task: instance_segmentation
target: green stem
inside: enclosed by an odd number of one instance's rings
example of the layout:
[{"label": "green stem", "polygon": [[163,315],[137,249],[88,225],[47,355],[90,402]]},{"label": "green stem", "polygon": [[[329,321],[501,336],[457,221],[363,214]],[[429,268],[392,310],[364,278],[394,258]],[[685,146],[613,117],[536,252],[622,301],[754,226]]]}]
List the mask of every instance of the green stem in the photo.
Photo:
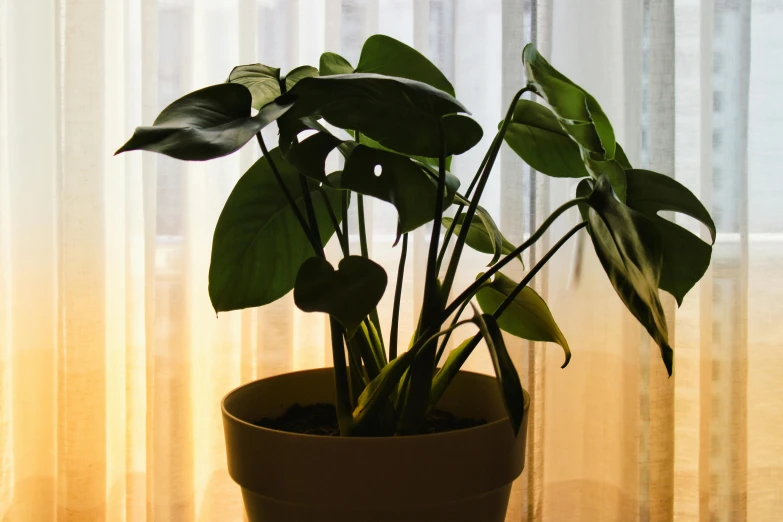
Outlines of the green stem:
[{"label": "green stem", "polygon": [[330,324],[334,369],[335,383],[336,407],[339,427],[341,436],[345,436],[349,435],[353,427],[353,420],[351,404],[351,400],[345,354],[343,342],[344,332],[343,328],[337,320],[330,317]]},{"label": "green stem", "polygon": [[[342,251],[344,258],[349,255],[347,240],[341,230],[340,225],[334,210],[323,187],[319,185],[318,189],[326,207],[328,214]],[[343,220],[346,220],[345,214],[343,214]]]},{"label": "green stem", "polygon": [[488,157],[476,187],[476,192],[470,203],[461,228],[458,238],[451,256],[443,284],[443,295],[449,295],[456,273],[459,262],[476,209],[503,141],[506,132],[513,116],[513,112],[520,97],[531,88],[527,86],[516,93],[510,104],[502,124],[491,145]]},{"label": "green stem", "polygon": [[318,252],[319,241],[315,241],[310,228],[301,213],[291,193],[285,184],[280,173],[271,157],[260,132],[257,132],[256,137],[264,157],[269,164],[271,169],[291,208],[296,218],[314,250]]},{"label": "green stem", "polygon": [[558,250],[575,234],[587,225],[587,221],[583,221],[571,229],[537,262],[508,296],[504,300],[492,315],[497,320],[516,297],[528,284]]},{"label": "green stem", "polygon": [[341,191],[341,203],[343,220],[342,221],[342,234],[344,238],[345,242],[345,247],[346,251],[345,256],[350,255],[350,248],[348,214],[348,203],[349,191]]},{"label": "green stem", "polygon": [[490,268],[483,275],[477,279],[453,301],[447,306],[443,314],[444,318],[449,317],[461,304],[465,300],[471,299],[478,289],[494,275],[498,271],[518,256],[538,240],[559,216],[569,209],[579,204],[587,202],[587,197],[580,197],[569,201],[557,208],[526,241]]},{"label": "green stem", "polygon": [[362,257],[369,258],[368,252],[368,248],[367,241],[365,224],[364,205],[363,198],[362,194],[357,194],[357,206],[359,227],[360,243],[360,248]]},{"label": "green stem", "polygon": [[[444,337],[436,355],[436,366],[445,351],[447,344],[450,339],[452,331],[450,330]],[[466,299],[462,304],[457,312],[454,316],[451,326],[455,325],[464,311],[470,303],[471,301],[470,299]]]},{"label": "green stem", "polygon": [[397,356],[398,328],[401,296],[402,292],[404,271],[407,253],[408,241],[408,235],[407,233],[402,236],[402,248],[398,267],[396,287],[395,290],[392,317],[389,347],[389,360],[394,360]]},{"label": "green stem", "polygon": [[[438,272],[440,271],[447,249],[460,215],[464,208],[465,204],[459,204],[455,213],[454,219],[447,230],[438,258],[437,263]],[[489,158],[491,147],[485,155],[465,194],[464,199],[469,199],[472,192],[475,187],[486,164]]]}]

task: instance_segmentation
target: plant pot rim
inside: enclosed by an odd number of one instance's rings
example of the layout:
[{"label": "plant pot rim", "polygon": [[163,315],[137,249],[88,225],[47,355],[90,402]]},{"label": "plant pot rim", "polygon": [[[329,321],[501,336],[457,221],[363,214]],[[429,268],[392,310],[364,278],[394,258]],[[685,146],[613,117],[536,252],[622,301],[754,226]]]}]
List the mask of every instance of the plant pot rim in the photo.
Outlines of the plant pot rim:
[{"label": "plant pot rim", "polygon": [[[247,382],[236,387],[227,393],[221,400],[221,409],[223,414],[234,421],[253,429],[271,433],[284,434],[290,437],[301,437],[305,440],[311,440],[315,439],[324,440],[343,441],[360,440],[384,442],[403,439],[410,442],[424,438],[430,441],[437,437],[447,437],[452,436],[456,433],[466,433],[478,430],[484,430],[502,423],[509,424],[508,416],[480,425],[462,429],[430,434],[396,436],[352,436],[348,437],[338,436],[329,436],[297,433],[273,429],[259,426],[236,416],[227,409],[226,403],[231,400],[232,396],[247,386],[260,381],[268,381],[285,378],[292,375],[325,371],[333,371],[333,367],[320,367],[288,372]],[[476,372],[460,370],[459,374],[476,378],[483,378],[497,380],[496,376]],[[527,391],[523,389],[524,399],[524,409],[526,413],[529,409],[531,400]],[[330,401],[325,403],[329,405]]]}]

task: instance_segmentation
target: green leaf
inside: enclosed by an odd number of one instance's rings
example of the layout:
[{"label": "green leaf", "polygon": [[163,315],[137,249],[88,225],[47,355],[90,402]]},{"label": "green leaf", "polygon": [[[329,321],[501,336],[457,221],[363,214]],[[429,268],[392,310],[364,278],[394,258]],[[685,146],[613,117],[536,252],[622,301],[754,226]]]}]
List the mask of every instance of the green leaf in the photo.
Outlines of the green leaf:
[{"label": "green leaf", "polygon": [[372,420],[388,402],[389,398],[414,359],[416,352],[410,350],[403,353],[389,363],[381,370],[380,374],[369,383],[359,397],[353,416],[356,428],[359,432],[364,425]]},{"label": "green leaf", "polygon": [[[437,183],[408,157],[367,147],[359,144],[353,150],[347,160],[339,182],[341,188],[348,189],[392,203],[398,211],[398,235],[409,232],[434,219],[437,190]],[[447,206],[452,203],[454,195],[459,185],[459,179],[448,173],[446,181],[446,197],[443,205]]]},{"label": "green leaf", "polygon": [[618,201],[607,178],[603,177],[596,181],[583,180],[577,189],[577,195],[589,194],[588,209],[579,209],[587,214],[588,228],[596,253],[613,286],[628,309],[646,329],[659,346],[667,372],[672,375],[673,353],[668,340],[668,332],[665,317],[658,294],[663,256],[660,235],[655,225],[649,218]]},{"label": "green leaf", "polygon": [[[501,255],[509,255],[516,247],[507,240],[502,234],[489,213],[486,210],[479,206],[476,213],[477,218],[472,220],[466,239],[466,244],[475,250],[484,253],[494,255],[488,266],[494,265],[499,259]],[[460,213],[457,219],[457,223],[454,228],[454,233],[459,235],[465,217],[465,213]],[[451,225],[454,219],[449,217],[444,217],[441,224],[448,229]],[[518,258],[521,263],[521,257]]]},{"label": "green leaf", "polygon": [[632,168],[631,164],[624,151],[620,144],[616,142],[616,147],[615,160],[619,163],[622,168],[627,170]]},{"label": "green leaf", "polygon": [[[261,157],[239,180],[230,195],[219,217],[213,238],[211,262],[209,272],[209,295],[216,312],[266,305],[281,297],[293,289],[298,269],[304,261],[315,254],[276,180],[266,159]],[[303,195],[298,173],[282,156],[276,147],[270,155],[299,208],[304,213]],[[313,201],[322,242],[326,244],[333,233],[331,221],[317,183],[312,181],[307,184]],[[340,221],[342,219],[340,191],[324,187],[325,192]]]},{"label": "green leaf", "polygon": [[292,105],[274,102],[263,107],[256,116],[251,116],[251,92],[240,84],[224,83],[192,92],[168,105],[155,120],[152,126],[137,127],[131,139],[114,154],[135,150],[144,150],[161,153],[177,159],[203,161],[231,154],[247,143],[261,129],[284,114]]},{"label": "green leaf", "polygon": [[488,347],[509,418],[515,435],[519,433],[524,417],[525,412],[529,406],[529,398],[522,388],[517,371],[506,348],[500,328],[492,315],[476,313],[475,320]]},{"label": "green leaf", "polygon": [[[311,116],[320,116],[336,127],[358,131],[388,148],[405,154],[436,158],[440,152],[440,141],[439,122],[445,116],[467,111],[464,106],[448,94],[421,82],[372,74],[343,74],[314,78],[304,78],[277,101],[281,103],[295,103],[288,116],[295,119]],[[451,134],[447,129],[453,126],[464,126],[467,120],[451,116],[442,123],[446,134],[446,155],[459,154],[467,150],[478,142],[475,133],[464,135]]]},{"label": "green leaf", "polygon": [[434,378],[430,395],[430,409],[434,408],[454,378],[482,339],[481,335],[476,335],[465,340],[456,348],[450,351],[448,356],[443,365]]},{"label": "green leaf", "polygon": [[540,104],[522,99],[517,102],[512,119],[504,138],[507,144],[529,165],[537,171],[550,176],[580,178],[590,176],[582,159],[579,147],[569,136],[561,126],[556,116],[551,110]]},{"label": "green leaf", "polygon": [[290,71],[285,78],[286,90],[290,90],[299,81],[304,78],[311,77],[315,77],[319,76],[319,71],[315,67],[304,65],[305,66],[300,66]]},{"label": "green leaf", "polygon": [[687,230],[659,216],[658,211],[673,211],[682,213],[701,221],[709,230],[714,243],[716,235],[716,227],[708,211],[692,192],[672,178],[655,172],[644,170],[626,170],[628,184],[627,205],[648,217],[655,224],[661,239],[663,254],[663,263],[659,287],[672,294],[680,306],[685,295],[705,273],[710,263],[712,247]]},{"label": "green leaf", "polygon": [[294,290],[294,300],[297,307],[306,312],[321,312],[329,314],[340,322],[346,328],[346,338],[351,338],[363,320],[377,305],[384,293],[387,282],[387,275],[381,266],[369,259],[359,256],[349,256],[341,259],[336,272],[328,261],[319,257],[312,257],[302,264],[297,275]]},{"label": "green leaf", "polygon": [[[526,286],[517,295],[497,320],[499,327],[510,334],[525,339],[536,341],[551,342],[559,344],[565,352],[565,361],[562,367],[566,366],[570,360],[571,354],[567,341],[555,321],[546,303],[533,288]],[[482,310],[488,314],[494,314],[500,305],[516,288],[517,283],[498,271],[492,282],[482,286],[477,293],[476,297]]]},{"label": "green leaf", "polygon": [[605,161],[615,157],[615,140],[612,127],[596,100],[589,94],[550,65],[538,52],[533,44],[527,44],[523,51],[523,61],[526,69],[528,80],[534,87],[537,93],[547,101],[563,124],[566,130],[577,142],[583,148],[590,152],[599,153]]},{"label": "green leaf", "polygon": [[356,69],[356,73],[372,73],[404,78],[426,83],[455,97],[454,88],[445,76],[430,60],[413,48],[395,39],[385,35],[377,34],[368,38],[363,45],[359,61]]},{"label": "green leaf", "polygon": [[327,132],[319,132],[308,137],[300,143],[293,142],[286,154],[286,159],[302,174],[322,183],[329,184],[326,176],[325,167],[326,160],[331,151],[344,142]]},{"label": "green leaf", "polygon": [[236,66],[231,72],[226,82],[243,85],[250,90],[252,97],[252,107],[258,110],[265,105],[273,101],[281,94],[279,81],[280,79],[280,69],[271,67],[261,64],[251,64]]},{"label": "green leaf", "polygon": [[624,201],[626,188],[623,170],[620,164],[615,160],[616,144],[613,129],[607,117],[596,100],[588,93],[563,75],[548,63],[538,52],[533,44],[527,44],[523,51],[523,62],[525,66],[529,83],[539,95],[545,99],[557,117],[560,125],[579,147],[582,159],[588,170],[595,179],[607,176],[619,198]]},{"label": "green leaf", "polygon": [[328,76],[340,74],[348,74],[353,72],[353,66],[344,58],[336,53],[326,52],[321,55],[320,59],[319,68],[320,76]]}]

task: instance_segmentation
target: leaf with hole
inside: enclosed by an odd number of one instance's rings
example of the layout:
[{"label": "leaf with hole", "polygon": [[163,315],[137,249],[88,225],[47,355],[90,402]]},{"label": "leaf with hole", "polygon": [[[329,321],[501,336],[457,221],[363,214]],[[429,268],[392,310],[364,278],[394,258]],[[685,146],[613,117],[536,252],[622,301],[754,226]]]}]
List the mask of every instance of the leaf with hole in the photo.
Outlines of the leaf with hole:
[{"label": "leaf with hole", "polygon": [[680,306],[688,291],[699,281],[706,271],[711,259],[712,247],[694,234],[657,214],[663,211],[672,211],[682,213],[698,220],[708,228],[713,242],[716,236],[716,227],[708,211],[693,193],[674,179],[659,173],[645,170],[629,170],[625,172],[628,180],[627,206],[647,216],[655,225],[660,236],[663,255],[663,261],[659,287],[672,294]]},{"label": "leaf with hole", "polygon": [[377,305],[384,293],[388,278],[383,268],[372,260],[359,256],[347,256],[340,261],[336,271],[328,261],[319,257],[310,258],[302,264],[297,275],[294,290],[294,300],[297,307],[306,312],[321,312],[329,314],[340,322],[346,330],[346,337],[350,339],[361,323]]},{"label": "leaf with hole", "polygon": [[164,109],[151,126],[137,127],[131,139],[114,154],[135,150],[145,150],[164,154],[178,159],[200,161],[212,159],[231,154],[246,144],[260,130],[281,116],[291,107],[290,103],[271,103],[263,107],[255,116],[251,116],[251,92],[240,84],[224,83],[195,91],[173,102]]},{"label": "leaf with hole", "polygon": [[[437,190],[437,183],[408,157],[367,147],[359,144],[353,150],[347,160],[339,180],[341,188],[348,189],[392,203],[398,211],[398,235],[409,232],[434,219]],[[444,206],[449,206],[459,185],[459,179],[448,173],[446,180],[446,194]]]},{"label": "leaf with hole", "polygon": [[663,258],[661,239],[655,224],[643,214],[632,209],[617,199],[607,178],[603,177],[596,181],[584,179],[577,188],[577,196],[589,195],[588,208],[580,208],[587,216],[588,228],[597,256],[616,291],[628,309],[646,329],[659,346],[667,372],[672,375],[673,353],[669,344],[666,320],[658,294]]},{"label": "leaf with hole", "polygon": [[[279,99],[279,103],[293,103],[289,118],[297,118],[320,116],[336,127],[358,131],[388,148],[405,154],[436,158],[440,153],[440,121],[444,116],[467,112],[464,106],[448,94],[421,82],[372,74],[360,74],[356,73],[302,79],[290,91]],[[466,151],[478,142],[474,133],[465,136],[450,135],[446,128],[458,128],[466,122],[465,117],[458,118],[450,117],[453,121],[444,120],[444,131],[446,135],[446,155],[459,154]]]},{"label": "leaf with hole", "polygon": [[326,176],[325,165],[328,155],[344,142],[327,132],[318,132],[303,140],[300,144],[296,141],[292,142],[286,155],[286,159],[302,174],[312,179],[328,185],[329,182]]},{"label": "leaf with hole", "polygon": [[[262,157],[242,176],[229,196],[216,225],[212,246],[212,254],[209,272],[209,294],[216,312],[259,306],[275,301],[293,289],[298,270],[304,261],[315,254],[294,213],[276,180],[266,159]],[[304,197],[298,173],[283,157],[278,149],[272,149],[270,155],[300,210],[304,214]],[[322,195],[316,182],[310,181],[308,185],[314,205],[317,222],[323,244],[327,243],[333,233],[333,227]],[[324,187],[324,191],[338,218],[342,220],[340,191]]]},{"label": "leaf with hole", "polygon": [[[545,302],[533,288],[525,286],[515,297],[497,320],[499,327],[510,334],[527,340],[558,343],[565,351],[565,361],[561,367],[566,366],[570,360],[571,354],[568,344]],[[476,297],[483,312],[489,314],[494,314],[500,305],[517,288],[517,283],[498,271],[492,281],[482,286],[477,293]]]}]

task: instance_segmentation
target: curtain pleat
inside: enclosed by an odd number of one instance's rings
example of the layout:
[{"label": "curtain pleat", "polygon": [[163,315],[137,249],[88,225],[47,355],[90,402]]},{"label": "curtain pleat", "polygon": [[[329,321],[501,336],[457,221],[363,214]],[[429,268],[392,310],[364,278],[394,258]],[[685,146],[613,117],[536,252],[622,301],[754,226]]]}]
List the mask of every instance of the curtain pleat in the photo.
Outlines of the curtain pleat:
[{"label": "curtain pleat", "polygon": [[[253,379],[332,364],[325,317],[298,311],[290,294],[263,308],[214,315],[206,287],[213,227],[236,180],[261,156],[254,142],[229,157],[206,163],[187,163],[143,152],[111,157],[136,125],[151,122],[162,108],[188,91],[224,81],[234,65],[261,62],[288,70],[303,63],[316,66],[323,50],[337,51],[356,65],[363,40],[377,31],[418,48],[442,69],[486,132],[478,148],[454,159],[452,170],[466,189],[513,95],[525,84],[520,51],[528,41],[601,102],[632,164],[676,177],[706,203],[719,227],[712,266],[679,308],[668,294],[663,299],[675,350],[675,374],[667,378],[657,347],[615,296],[584,232],[569,242],[532,283],[549,304],[574,353],[570,366],[560,370],[562,351],[555,345],[506,338],[531,403],[526,469],[514,485],[507,521],[749,522],[783,520],[783,411],[781,407],[783,282],[777,267],[783,259],[782,190],[773,175],[783,158],[776,134],[783,119],[781,60],[783,56],[783,6],[771,0],[209,0],[0,0],[0,522],[69,520],[215,522],[244,520],[240,496],[226,469],[219,403],[228,390]],[[525,240],[555,207],[574,195],[576,180],[549,178],[533,171],[505,146],[481,200],[513,244]],[[431,224],[411,232],[403,287],[400,346],[412,336],[421,302]],[[365,197],[368,249],[394,282],[399,259],[393,206]],[[523,258],[528,270],[579,217],[575,211],[563,216]],[[454,288],[463,288],[486,266],[487,256],[466,249]],[[356,200],[348,216],[351,252],[360,252]],[[492,372],[487,352],[479,348],[465,369]],[[709,241],[707,230],[689,217],[664,215]],[[393,294],[390,290],[378,306],[382,324],[389,325]],[[262,132],[271,149],[277,141],[274,124]],[[343,160],[334,154],[326,162],[330,171],[339,170]],[[524,268],[514,263],[503,271],[518,279]],[[334,241],[325,248],[333,260],[341,253]],[[469,333],[455,333],[452,348]]]}]

